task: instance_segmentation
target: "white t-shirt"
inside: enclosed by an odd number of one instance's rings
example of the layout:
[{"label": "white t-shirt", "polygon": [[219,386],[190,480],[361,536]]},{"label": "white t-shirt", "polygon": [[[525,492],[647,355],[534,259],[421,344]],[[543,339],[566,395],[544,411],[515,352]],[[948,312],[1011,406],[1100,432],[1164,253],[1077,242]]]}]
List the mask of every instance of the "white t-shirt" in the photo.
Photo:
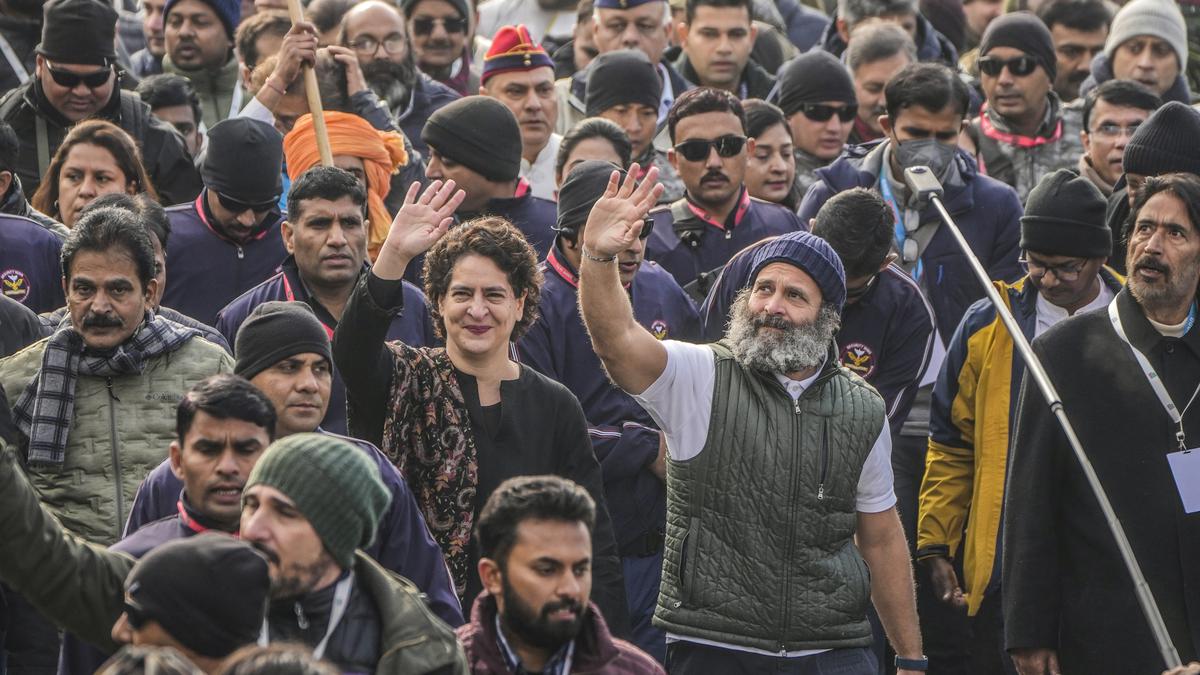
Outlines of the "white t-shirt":
[{"label": "white t-shirt", "polygon": [[[715,375],[715,354],[710,347],[665,339],[663,344],[667,351],[667,364],[661,376],[641,394],[634,397],[651,415],[666,436],[668,454],[674,461],[687,461],[699,455],[706,442],[710,425]],[[890,457],[891,445],[890,431],[885,416],[875,442],[864,464],[857,487],[856,508],[861,513],[876,513],[888,510],[897,503]],[[726,649],[776,656],[780,653],[667,633],[668,641],[682,640]],[[781,374],[776,375],[795,401],[819,376],[819,372],[804,380],[793,380]],[[785,657],[802,657],[828,651],[820,649],[786,652]]]},{"label": "white t-shirt", "polygon": [[555,164],[562,138],[558,133],[552,133],[546,145],[540,152],[532,164],[522,157],[520,164],[520,176],[530,183],[531,192],[533,196],[551,201],[556,201]]}]

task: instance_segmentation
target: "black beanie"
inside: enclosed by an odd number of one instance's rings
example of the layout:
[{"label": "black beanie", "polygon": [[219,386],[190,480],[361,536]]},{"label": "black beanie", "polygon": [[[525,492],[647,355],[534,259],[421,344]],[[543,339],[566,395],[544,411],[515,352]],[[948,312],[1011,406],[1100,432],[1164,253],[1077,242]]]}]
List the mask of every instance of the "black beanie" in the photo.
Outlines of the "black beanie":
[{"label": "black beanie", "polygon": [[599,160],[587,160],[576,165],[569,173],[559,189],[557,206],[558,214],[555,230],[568,237],[575,238],[586,222],[589,214],[597,200],[603,196],[613,171],[618,171],[623,181],[626,176],[626,172],[610,162]]},{"label": "black beanie", "polygon": [[210,532],[168,542],[154,549],[136,563],[125,580],[125,590],[142,620],[157,622],[172,637],[188,649],[204,657],[221,659],[241,647],[255,643],[261,631],[270,588],[268,563],[264,556],[247,543],[229,535]]},{"label": "black beanie", "polygon": [[249,379],[284,359],[299,354],[312,353],[321,355],[332,364],[330,334],[309,306],[302,302],[269,301],[257,306],[243,322],[235,337],[234,352],[236,356],[234,373]]},{"label": "black beanie", "polygon": [[1112,233],[1106,222],[1106,201],[1103,195],[1091,181],[1068,169],[1061,169],[1044,177],[1029,193],[1021,223],[1020,249],[1043,254],[1088,258],[1107,257],[1112,253]]},{"label": "black beanie", "polygon": [[1176,100],[1163,105],[1139,126],[1126,145],[1123,156],[1123,168],[1126,173],[1154,176],[1175,172],[1200,174],[1200,112]]},{"label": "black beanie", "polygon": [[248,204],[261,203],[278,199],[282,192],[283,138],[271,124],[245,117],[222,120],[207,131],[208,146],[201,170],[201,175],[206,188]]},{"label": "black beanie", "polygon": [[829,101],[839,101],[850,105],[858,103],[851,74],[845,64],[831,54],[821,49],[816,49],[800,55],[783,66],[779,74],[779,106],[787,117],[799,111],[801,104]]},{"label": "black beanie", "polygon": [[979,55],[983,58],[993,47],[1008,47],[1019,50],[1039,63],[1046,72],[1051,82],[1055,81],[1057,63],[1053,40],[1049,28],[1035,15],[1025,10],[1001,15],[989,23],[980,42]]},{"label": "black beanie", "polygon": [[56,63],[73,64],[108,65],[115,62],[115,36],[118,14],[109,4],[95,0],[51,0],[43,6],[44,18],[40,43],[35,47],[35,51],[46,59]]},{"label": "black beanie", "polygon": [[522,154],[522,141],[520,128],[514,115],[505,105],[490,97],[473,95],[456,100],[433,113],[426,122],[421,132],[421,139],[437,152],[494,182],[512,181],[518,179]]},{"label": "black beanie", "polygon": [[620,50],[599,55],[589,64],[586,86],[585,115],[591,117],[618,105],[634,103],[642,104],[658,110],[663,87],[662,80],[657,68],[641,50]]}]

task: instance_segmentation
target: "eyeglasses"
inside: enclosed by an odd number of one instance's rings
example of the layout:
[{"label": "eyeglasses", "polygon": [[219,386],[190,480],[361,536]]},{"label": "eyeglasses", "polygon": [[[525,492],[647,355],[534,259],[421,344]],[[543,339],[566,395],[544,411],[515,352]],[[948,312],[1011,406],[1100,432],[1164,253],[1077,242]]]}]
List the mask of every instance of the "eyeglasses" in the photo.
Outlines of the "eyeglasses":
[{"label": "eyeglasses", "polygon": [[46,65],[54,82],[60,86],[70,89],[74,89],[81,83],[92,89],[99,88],[107,83],[112,73],[112,69],[108,68],[90,73],[80,74]]},{"label": "eyeglasses", "polygon": [[349,46],[360,54],[373,56],[378,50],[381,45],[387,54],[395,54],[404,50],[405,46],[405,38],[401,35],[393,34],[386,37],[382,42],[373,37],[367,36],[360,37],[351,42]]},{"label": "eyeglasses", "polygon": [[841,122],[846,123],[852,121],[858,113],[858,104],[850,104],[838,107],[823,104],[809,103],[800,104],[799,110],[809,119],[818,122],[827,122],[835,113]]},{"label": "eyeglasses", "polygon": [[1016,77],[1022,77],[1030,75],[1039,65],[1037,61],[1031,57],[1025,55],[1008,59],[1002,59],[995,57],[985,57],[978,59],[977,64],[981,72],[991,77],[998,77],[1007,66],[1011,74]]},{"label": "eyeglasses", "polygon": [[252,211],[256,213],[263,213],[269,211],[277,204],[278,198],[274,198],[269,201],[251,203],[240,201],[217,192],[217,198],[222,207],[234,214],[241,214],[247,211]]},{"label": "eyeglasses", "polygon": [[745,146],[746,137],[734,135],[726,135],[715,139],[697,139],[686,141],[674,146],[675,151],[682,155],[687,161],[698,162],[706,160],[710,155],[711,149],[715,148],[718,155],[723,158],[733,157],[739,154]]},{"label": "eyeglasses", "polygon": [[468,26],[466,19],[460,18],[418,18],[413,20],[412,31],[414,35],[427,35],[432,34],[435,24],[440,23],[444,31],[448,34],[461,34],[466,32]]},{"label": "eyeglasses", "polygon": [[1068,283],[1077,280],[1087,263],[1086,262],[1068,263],[1057,265],[1048,265],[1038,261],[1029,260],[1023,254],[1018,261],[1027,274],[1033,278],[1039,279],[1052,272],[1059,281]]},{"label": "eyeglasses", "polygon": [[1131,137],[1142,123],[1138,122],[1125,127],[1115,123],[1105,123],[1098,126],[1091,134],[1108,139],[1116,139],[1124,135]]}]

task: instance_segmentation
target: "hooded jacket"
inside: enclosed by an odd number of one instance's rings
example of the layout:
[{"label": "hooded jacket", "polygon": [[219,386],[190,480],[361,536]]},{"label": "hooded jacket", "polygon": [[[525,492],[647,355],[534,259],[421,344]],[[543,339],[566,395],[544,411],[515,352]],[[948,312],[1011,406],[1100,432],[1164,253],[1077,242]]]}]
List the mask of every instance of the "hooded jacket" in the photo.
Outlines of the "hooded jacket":
[{"label": "hooded jacket", "polygon": [[[167,204],[183,202],[195,198],[202,188],[202,182],[182,139],[172,126],[154,117],[149,108],[137,94],[120,89],[118,80],[111,100],[94,116],[112,122],[130,134],[140,149],[142,162],[162,202]],[[34,78],[26,84],[10,91],[0,100],[0,118],[11,125],[21,142],[15,172],[21,179],[24,190],[29,194],[36,193],[49,162],[67,134],[72,124],[50,105],[40,93],[40,83]],[[40,133],[45,139],[45,167],[40,157],[38,141]]]},{"label": "hooded jacket", "polygon": [[[1080,98],[1085,97],[1094,88],[1114,78],[1111,61],[1102,51],[1091,61],[1091,73],[1080,86]],[[1171,87],[1164,93],[1160,97],[1163,102],[1178,101],[1187,105],[1192,105],[1192,95],[1184,72],[1180,72],[1176,77]]]},{"label": "hooded jacket", "polygon": [[[1018,263],[1020,230],[1019,219],[1023,211],[1015,192],[1009,187],[977,172],[970,156],[961,150],[956,153],[955,160],[961,184],[945,184],[944,204],[962,231],[973,251],[993,280],[1016,281],[1023,273]],[[967,260],[948,229],[939,225],[920,258],[923,269],[920,285],[934,311],[937,328],[943,343],[952,335],[970,304],[985,295],[985,290],[976,280]],[[809,190],[799,208],[799,218],[807,223],[833,195],[856,186],[878,191],[883,147],[887,140],[878,143],[851,147],[829,166],[817,170],[819,181]],[[920,223],[940,222],[937,211],[930,205],[920,210]]]},{"label": "hooded jacket", "polygon": [[[570,674],[607,675],[663,675],[663,668],[649,656],[630,643],[612,636],[596,604],[589,602],[581,628],[575,639],[575,649],[570,670]],[[511,675],[506,663],[497,639],[496,626],[497,605],[494,597],[482,592],[475,601],[470,622],[458,628],[457,635],[465,650],[470,671],[474,675]]]}]

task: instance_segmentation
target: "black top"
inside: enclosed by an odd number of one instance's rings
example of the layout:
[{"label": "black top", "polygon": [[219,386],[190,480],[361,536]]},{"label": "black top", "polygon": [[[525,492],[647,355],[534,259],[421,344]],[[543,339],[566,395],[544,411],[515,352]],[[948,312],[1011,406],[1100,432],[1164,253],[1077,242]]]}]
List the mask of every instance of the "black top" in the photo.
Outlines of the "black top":
[{"label": "black top", "polygon": [[[596,503],[596,523],[593,533],[593,599],[618,637],[630,634],[624,585],[615,539],[604,496],[601,470],[592,448],[583,411],[576,397],[561,384],[522,364],[518,379],[501,381],[501,402],[493,412],[480,406],[476,379],[456,368],[454,374],[461,388],[470,418],[478,465],[475,516],[497,486],[509,478],[527,475],[551,474],[569,478],[584,487]],[[395,371],[392,352],[383,346],[385,333],[394,315],[404,309],[400,280],[386,281],[369,272],[365,283],[358,283],[346,306],[334,337],[334,360],[346,384],[351,435],[381,444],[384,425],[391,412],[390,395]],[[466,612],[482,587],[475,571],[479,549],[473,542],[470,548],[470,573],[462,603]],[[421,494],[421,486],[411,485],[415,494]]]}]

